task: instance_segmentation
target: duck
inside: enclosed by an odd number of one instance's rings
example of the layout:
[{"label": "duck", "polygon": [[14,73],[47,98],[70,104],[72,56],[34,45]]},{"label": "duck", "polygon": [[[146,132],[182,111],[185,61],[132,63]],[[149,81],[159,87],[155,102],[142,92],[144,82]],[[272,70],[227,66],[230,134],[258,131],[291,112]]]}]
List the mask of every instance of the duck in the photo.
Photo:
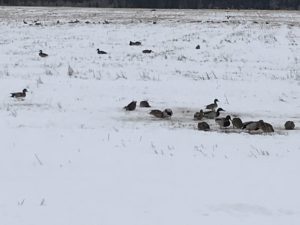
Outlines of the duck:
[{"label": "duck", "polygon": [[202,109],[201,108],[200,112],[196,112],[194,115],[194,119],[197,120],[202,120],[204,116],[204,113]]},{"label": "duck", "polygon": [[231,121],[231,122],[233,126],[233,128],[242,129],[243,125],[242,120],[240,118],[236,117],[235,119],[234,117]]},{"label": "duck", "polygon": [[221,128],[229,127],[230,125],[231,116],[229,115],[228,115],[224,118],[216,118],[215,121]]},{"label": "duck", "polygon": [[219,109],[216,111],[210,111],[204,112],[204,117],[208,119],[214,119],[220,115],[220,111],[226,111],[221,108],[217,108]]},{"label": "duck", "polygon": [[39,56],[42,57],[48,57],[48,54],[42,52],[44,51],[40,50],[39,52]]},{"label": "duck", "polygon": [[146,49],[147,50],[143,50],[142,53],[148,54],[154,52],[152,50]]},{"label": "duck", "polygon": [[269,123],[263,122],[265,123],[261,123],[260,125],[260,129],[264,132],[266,133],[270,133],[274,132],[274,130],[273,126]]},{"label": "duck", "polygon": [[266,133],[274,132],[274,130],[273,126],[269,123],[264,122],[263,120],[258,120],[260,121],[253,121],[247,122],[243,124],[243,129],[250,131],[255,131],[260,130]]},{"label": "duck", "polygon": [[286,121],[286,123],[284,125],[285,129],[288,130],[293,130],[295,127],[295,123],[292,121]]},{"label": "duck", "polygon": [[97,53],[100,54],[107,54],[107,52],[97,49]]},{"label": "duck", "polygon": [[135,101],[130,102],[126,107],[125,105],[124,109],[127,111],[132,111],[136,109],[136,103],[138,102]]},{"label": "duck", "polygon": [[261,121],[250,121],[243,123],[243,125],[242,129],[250,131],[254,131],[260,129],[260,124],[264,123],[263,122],[263,120],[259,120]]},{"label": "duck", "polygon": [[207,131],[211,130],[210,129],[210,127],[208,123],[204,122],[199,122],[198,125],[198,130]]},{"label": "duck", "polygon": [[21,98],[25,98],[26,96],[26,92],[28,92],[28,90],[27,89],[23,89],[23,91],[21,92],[17,92],[11,93],[11,97],[14,98],[18,98],[16,99]]},{"label": "duck", "polygon": [[219,102],[219,100],[218,99],[214,99],[214,103],[207,105],[206,108],[207,109],[214,111],[216,111],[214,110],[218,107],[217,102]]},{"label": "duck", "polygon": [[140,46],[142,43],[138,41],[134,42],[130,41],[129,44],[131,46]]},{"label": "duck", "polygon": [[140,107],[148,108],[151,107],[149,103],[147,102],[149,101],[141,101],[140,103]]},{"label": "duck", "polygon": [[150,111],[152,112],[148,113],[158,118],[170,118],[173,114],[172,110],[168,108],[163,111],[155,109],[156,110],[152,110]]}]

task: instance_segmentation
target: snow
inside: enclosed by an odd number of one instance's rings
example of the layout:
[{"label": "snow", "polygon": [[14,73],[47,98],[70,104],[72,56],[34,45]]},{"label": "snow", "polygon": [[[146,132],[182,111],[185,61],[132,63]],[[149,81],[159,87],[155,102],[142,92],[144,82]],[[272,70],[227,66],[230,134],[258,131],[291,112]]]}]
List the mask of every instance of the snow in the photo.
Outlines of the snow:
[{"label": "snow", "polygon": [[[0,14],[0,99],[1,156],[0,161],[0,224],[11,225],[63,225],[102,224],[109,225],[124,224],[137,225],[228,224],[295,225],[300,223],[299,171],[300,145],[299,139],[300,109],[299,19],[300,15],[298,11],[278,11],[142,10],[56,8],[0,7]],[[274,125],[275,134],[252,134],[220,130],[213,121],[208,121],[213,130],[209,132],[198,131],[192,114],[211,102],[218,97],[220,106],[226,110],[222,115],[238,115],[245,121],[262,119]],[[172,108],[174,115],[170,120],[160,120],[149,115],[149,109],[139,108],[132,112],[122,110],[132,100],[148,100],[153,107],[159,109]],[[24,101],[11,99],[9,93],[22,90],[26,88],[30,91]],[[283,127],[286,120],[293,120],[296,125],[296,130],[286,131]],[[143,46],[129,46],[129,41],[141,41]],[[108,55],[96,55],[96,48],[107,51]],[[40,49],[50,56],[42,59],[38,55]],[[142,49],[153,49],[153,54],[142,54]],[[42,26],[30,25],[37,19],[41,22]],[[78,19],[80,23],[67,23]],[[199,44],[201,49],[194,49]]]}]

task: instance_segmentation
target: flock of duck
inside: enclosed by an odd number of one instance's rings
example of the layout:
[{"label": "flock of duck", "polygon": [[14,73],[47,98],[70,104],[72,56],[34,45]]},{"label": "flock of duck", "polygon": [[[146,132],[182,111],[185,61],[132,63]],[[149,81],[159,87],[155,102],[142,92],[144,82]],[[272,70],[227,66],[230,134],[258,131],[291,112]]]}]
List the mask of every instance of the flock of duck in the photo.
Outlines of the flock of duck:
[{"label": "flock of duck", "polygon": [[[202,109],[194,114],[194,120],[199,121],[198,124],[198,130],[207,131],[211,130],[210,126],[208,122],[201,120],[214,120],[217,125],[222,129],[230,128],[231,124],[234,129],[239,129],[243,131],[246,131],[250,133],[257,132],[270,133],[275,131],[272,125],[262,120],[242,122],[240,118],[237,117],[231,118],[230,114],[225,117],[219,117],[221,111],[226,111],[223,109],[218,107],[218,99],[214,99],[214,103],[205,106],[205,111]],[[163,110],[154,109],[148,113],[157,118],[164,119],[171,118],[173,112],[170,108],[168,108]],[[133,101],[123,108],[127,111],[134,111],[137,105],[137,101]],[[292,121],[288,121],[284,124],[285,130],[293,130],[295,127],[295,123]],[[148,101],[141,101],[139,105],[140,107],[144,107],[149,108],[151,107]]]},{"label": "flock of duck", "polygon": [[[207,122],[201,120],[210,120],[214,119],[216,124],[218,124],[220,128],[227,128],[231,126],[231,124],[234,129],[238,129],[250,132],[259,130],[266,133],[274,132],[273,126],[269,123],[263,121],[263,120],[243,122],[239,117],[231,118],[230,114],[225,117],[219,117],[221,111],[226,111],[223,109],[218,107],[218,99],[214,99],[214,101],[212,104],[206,105],[205,109],[206,111],[202,110],[202,109],[194,114],[194,120],[202,121],[198,123],[198,130],[207,131],[211,130],[210,126]],[[173,111],[169,108],[162,111],[157,109],[151,110],[150,113],[153,116],[161,119],[165,119],[169,118],[173,115]],[[12,98],[20,99],[24,99],[28,90],[24,88],[22,92],[15,92],[10,94]],[[123,108],[128,111],[132,111],[136,109],[137,101],[133,101]],[[287,130],[292,130],[296,127],[293,121],[286,121],[283,127]],[[139,106],[149,108],[151,107],[148,101],[141,101]],[[130,41],[129,46],[140,46],[141,42],[138,41],[134,42]],[[41,50],[39,52],[39,56],[44,58],[49,56]],[[107,54],[107,52],[97,49],[97,54]],[[152,50],[147,49],[142,51],[144,53],[152,53]],[[196,46],[196,50],[200,48],[200,46]]]},{"label": "flock of duck", "polygon": [[[140,46],[143,44],[139,41],[130,41],[129,44],[129,46]],[[103,50],[100,50],[98,47],[96,50],[98,55],[105,55],[109,53]],[[153,53],[154,51],[150,49],[145,49],[141,51],[143,52],[141,53],[148,54]],[[44,53],[41,49],[39,52],[39,56],[45,58],[43,57],[48,57],[48,54]],[[197,45],[195,49],[200,49],[200,45]]]},{"label": "flock of duck", "polygon": [[[218,124],[220,128],[228,128],[232,125],[233,129],[238,129],[250,132],[257,131],[261,131],[267,133],[274,132],[273,126],[269,123],[262,121],[264,120],[242,122],[240,118],[237,117],[231,118],[230,114],[225,117],[219,117],[221,111],[226,111],[221,108],[218,108],[218,99],[215,99],[213,103],[206,106],[205,109],[206,111],[202,110],[202,109],[194,114],[194,120],[200,121],[202,122],[198,122],[198,130],[207,131],[211,130],[210,126],[207,122],[202,120],[207,119],[205,120],[210,120],[214,119],[216,124]],[[173,111],[169,108],[162,110],[155,109],[150,111],[151,115],[157,118],[164,119],[171,118]],[[28,90],[24,88],[22,92],[14,92],[10,94],[12,98],[20,99],[24,99]],[[133,101],[123,108],[127,111],[134,111],[137,105],[137,101]],[[284,124],[285,130],[291,130],[295,129],[295,123],[292,121],[288,121]],[[141,101],[139,106],[143,108],[149,108],[151,107],[148,101]]]},{"label": "flock of duck", "polygon": [[[141,46],[142,44],[141,42],[137,41],[130,41],[129,44],[131,46]],[[102,55],[104,55],[109,54],[105,51],[99,49],[99,48],[95,49],[97,50],[97,54]],[[44,53],[41,49],[39,52],[39,56],[43,58],[46,57],[48,57],[48,54]],[[147,54],[153,53],[153,50],[149,49],[144,49],[143,51],[142,49],[142,53]],[[198,49],[201,47],[198,45],[197,44],[196,49]]]}]

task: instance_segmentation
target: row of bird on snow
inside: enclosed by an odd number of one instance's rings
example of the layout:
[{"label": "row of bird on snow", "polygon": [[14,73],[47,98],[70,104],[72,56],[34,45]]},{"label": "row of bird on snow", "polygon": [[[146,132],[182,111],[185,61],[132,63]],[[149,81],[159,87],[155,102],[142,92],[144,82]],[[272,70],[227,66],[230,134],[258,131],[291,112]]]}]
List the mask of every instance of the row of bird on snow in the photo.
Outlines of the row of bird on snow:
[{"label": "row of bird on snow", "polygon": [[[214,119],[217,124],[222,128],[229,128],[232,123],[232,128],[244,130],[249,132],[258,131],[267,133],[274,132],[273,126],[269,123],[262,121],[264,120],[254,121],[243,122],[239,117],[231,118],[230,114],[225,117],[219,117],[221,111],[226,111],[221,108],[218,108],[218,99],[215,99],[213,103],[208,105],[205,107],[206,111],[202,110],[202,109],[194,114],[194,120],[199,120],[202,122],[198,122],[198,130],[209,131],[211,126],[206,122],[201,120],[205,119],[209,120],[210,119]],[[172,109],[168,108],[163,111],[156,109],[150,111],[151,115],[158,118],[163,119],[171,118],[173,114]],[[124,107],[125,110],[130,111],[134,111],[137,105],[137,101],[131,101],[128,105]],[[284,126],[288,130],[292,130],[296,127],[293,121],[287,121]],[[151,107],[148,101],[140,101],[140,107],[144,107],[148,108]]]},{"label": "row of bird on snow", "polygon": [[[233,128],[246,130],[250,132],[260,130],[267,133],[274,132],[273,126],[269,123],[264,122],[263,120],[255,121],[242,122],[242,121],[239,117],[231,118],[230,114],[225,117],[219,117],[221,111],[226,111],[221,108],[218,108],[218,99],[215,99],[213,103],[206,106],[206,111],[201,110],[193,115],[195,120],[210,119],[214,119],[217,124],[222,128],[227,128],[232,124]],[[150,114],[158,118],[164,119],[165,118],[170,118],[173,114],[172,109],[166,109],[162,111],[156,109],[150,111]],[[11,93],[11,97],[16,98],[25,98],[26,96],[27,89],[23,89],[23,91],[19,92]],[[209,131],[210,127],[207,122],[203,121],[198,123],[198,130]],[[123,108],[128,111],[132,111],[136,109],[136,101],[133,101]],[[296,127],[293,121],[287,121],[284,125],[285,129],[292,130]],[[147,101],[140,101],[140,107],[151,107]],[[133,46],[137,46],[141,45],[141,42],[134,42],[130,41],[129,45]],[[43,58],[49,56],[41,50],[39,52],[39,56]],[[107,54],[107,52],[97,49],[97,54]],[[146,50],[143,50],[143,53],[152,53],[152,50]],[[199,44],[196,49],[200,48]]]},{"label": "row of bird on snow", "polygon": [[[131,46],[140,46],[143,44],[139,41],[130,41],[129,44]],[[141,51],[143,52],[141,53],[148,54],[153,53],[153,50],[149,49],[145,49]],[[103,55],[108,54],[106,51],[100,50],[98,47],[97,52],[97,54]],[[48,54],[43,52],[41,49],[39,52],[39,56],[45,58],[43,57],[48,57]],[[200,45],[198,45],[194,48],[196,49],[200,49]]]},{"label": "row of bird on snow", "polygon": [[[131,46],[141,46],[142,44],[141,42],[137,41],[130,41],[129,44]],[[43,58],[46,57],[48,57],[48,54],[43,52],[41,49],[39,52],[39,56]],[[97,54],[103,55],[108,54],[106,51],[100,50],[99,47],[97,50]],[[149,49],[145,49],[141,51],[143,52],[142,53],[146,54],[153,53],[153,50]],[[200,45],[198,45],[197,44],[196,49],[200,49]]]},{"label": "row of bird on snow", "polygon": [[[206,111],[202,110],[202,109],[194,114],[194,119],[197,120],[210,119],[214,119],[217,124],[222,128],[229,128],[232,123],[233,128],[245,130],[250,132],[259,130],[263,132],[269,133],[270,132],[274,132],[273,126],[269,123],[262,121],[264,120],[254,121],[243,122],[239,117],[231,118],[230,114],[225,117],[219,117],[221,111],[226,111],[221,108],[218,108],[218,99],[214,99],[214,103],[210,104],[205,107]],[[150,111],[150,114],[157,118],[164,119],[171,118],[173,111],[169,108],[162,110],[155,109]],[[26,98],[27,89],[23,89],[23,92],[17,92],[11,93],[11,98],[22,99]],[[207,122],[203,121],[198,123],[198,130],[208,131],[210,130],[210,126]],[[127,111],[134,111],[137,105],[137,101],[133,101],[123,108]],[[287,121],[284,126],[286,130],[292,130],[296,127],[293,121]],[[140,101],[140,107],[147,108],[151,107],[148,101]]]}]

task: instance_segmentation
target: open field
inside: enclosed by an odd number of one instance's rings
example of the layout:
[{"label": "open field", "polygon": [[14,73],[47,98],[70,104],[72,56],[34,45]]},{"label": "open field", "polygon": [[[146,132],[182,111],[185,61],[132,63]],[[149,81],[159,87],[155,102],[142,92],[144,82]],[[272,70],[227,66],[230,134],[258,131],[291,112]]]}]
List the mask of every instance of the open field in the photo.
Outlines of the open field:
[{"label": "open field", "polygon": [[[197,225],[202,224],[255,225],[300,225],[300,184],[299,179],[300,163],[300,13],[295,11],[224,11],[202,10],[135,10],[63,8],[28,8],[0,7],[0,127],[1,131],[0,164],[0,224],[11,225],[99,225]],[[214,131],[202,132],[197,130],[197,122],[193,120],[193,114],[211,102],[218,97],[220,106],[227,111],[221,116],[229,114],[239,116],[245,121],[262,119],[274,125],[275,133],[253,135],[246,133],[219,129],[213,120],[209,122]],[[122,108],[133,100],[148,100],[153,107],[159,109],[172,108],[174,114],[171,119],[162,120],[149,116],[149,109],[139,108],[132,112],[126,112]],[[9,98],[10,93],[26,88],[30,91],[24,101]],[[283,126],[286,120],[294,120],[297,129],[290,131],[284,130]],[[129,41],[141,41],[143,46],[128,46]],[[49,54],[47,58],[38,57],[39,49]],[[107,51],[108,55],[97,55],[96,48]],[[142,54],[143,49],[152,49],[152,54]]]}]

